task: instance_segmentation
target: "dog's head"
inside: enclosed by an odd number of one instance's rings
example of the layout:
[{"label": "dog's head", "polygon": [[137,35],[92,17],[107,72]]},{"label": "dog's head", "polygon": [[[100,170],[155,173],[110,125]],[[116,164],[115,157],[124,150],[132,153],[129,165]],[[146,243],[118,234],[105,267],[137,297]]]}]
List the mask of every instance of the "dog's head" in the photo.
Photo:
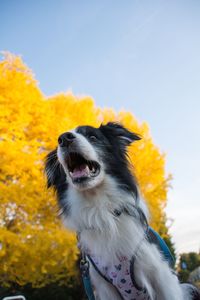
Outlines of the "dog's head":
[{"label": "dog's head", "polygon": [[127,153],[127,146],[131,144],[133,141],[141,139],[138,135],[128,130],[121,125],[116,123],[109,123],[106,125],[101,125],[98,129],[90,126],[82,126],[78,127],[74,130],[64,133],[59,136],[57,149],[50,153],[47,157],[46,166],[46,170],[48,181],[48,186],[54,186],[58,192],[70,185],[74,188],[80,191],[89,190],[101,185],[106,175],[109,175],[116,179],[119,184],[131,190],[136,194],[136,186],[128,166]]}]

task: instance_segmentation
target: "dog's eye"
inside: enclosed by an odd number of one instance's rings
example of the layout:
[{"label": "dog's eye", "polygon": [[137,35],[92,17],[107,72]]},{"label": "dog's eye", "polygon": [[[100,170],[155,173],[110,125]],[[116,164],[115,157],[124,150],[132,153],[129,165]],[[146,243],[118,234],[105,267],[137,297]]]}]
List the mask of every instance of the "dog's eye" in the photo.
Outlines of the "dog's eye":
[{"label": "dog's eye", "polygon": [[89,135],[90,142],[91,141],[96,141],[97,139],[97,137],[93,135]]}]

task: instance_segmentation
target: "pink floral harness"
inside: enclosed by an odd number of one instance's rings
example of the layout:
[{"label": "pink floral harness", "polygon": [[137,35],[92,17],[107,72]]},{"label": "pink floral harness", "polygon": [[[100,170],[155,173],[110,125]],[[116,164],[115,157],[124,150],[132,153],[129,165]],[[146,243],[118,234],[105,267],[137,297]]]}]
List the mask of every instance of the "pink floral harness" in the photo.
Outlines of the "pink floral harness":
[{"label": "pink floral harness", "polygon": [[[89,276],[89,265],[88,261],[92,264],[94,268],[99,274],[102,277],[108,282],[114,286],[123,300],[151,300],[147,290],[143,287],[139,287],[135,279],[134,271],[134,267],[136,254],[139,248],[137,248],[133,256],[130,260],[125,256],[120,256],[117,263],[115,265],[111,264],[106,265],[103,260],[102,256],[96,256],[89,251],[86,251],[86,254],[82,253],[82,275],[85,280],[84,285],[88,298],[93,300],[95,299],[92,290],[91,284],[88,284]],[[169,249],[163,239],[159,235],[158,233],[154,231],[151,227],[148,227],[146,231],[146,237],[149,242],[155,244],[158,248],[163,256],[164,260],[168,263],[170,267],[174,267],[174,260]],[[138,246],[140,247],[141,242]]]},{"label": "pink floral harness", "polygon": [[101,257],[97,257],[93,255],[87,255],[89,260],[95,269],[103,278],[114,286],[115,286],[120,295],[122,299],[127,300],[149,300],[150,298],[145,288],[142,288],[138,286],[134,278],[134,259],[130,260],[124,256],[120,257],[118,263],[114,265],[110,264],[111,265],[105,265]]}]

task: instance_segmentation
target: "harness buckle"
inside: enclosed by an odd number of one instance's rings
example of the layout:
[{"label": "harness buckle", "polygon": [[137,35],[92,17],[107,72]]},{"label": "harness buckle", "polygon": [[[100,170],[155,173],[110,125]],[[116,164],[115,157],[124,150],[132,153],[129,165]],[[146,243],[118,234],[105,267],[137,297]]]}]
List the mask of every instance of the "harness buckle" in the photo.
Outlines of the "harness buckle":
[{"label": "harness buckle", "polygon": [[80,261],[80,269],[82,276],[83,276],[85,277],[89,275],[89,262],[86,258],[82,258]]}]

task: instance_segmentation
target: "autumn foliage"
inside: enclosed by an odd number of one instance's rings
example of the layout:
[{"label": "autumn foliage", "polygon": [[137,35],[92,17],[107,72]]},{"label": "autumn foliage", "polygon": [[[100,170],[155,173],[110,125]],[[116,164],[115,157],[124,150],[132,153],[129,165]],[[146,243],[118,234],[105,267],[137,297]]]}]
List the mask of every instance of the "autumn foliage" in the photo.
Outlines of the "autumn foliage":
[{"label": "autumn foliage", "polygon": [[80,125],[86,124],[96,126],[109,121],[118,121],[142,136],[142,140],[129,147],[129,153],[140,188],[141,193],[147,202],[151,213],[151,223],[154,228],[162,233],[166,232],[164,208],[167,200],[168,179],[165,173],[165,157],[153,142],[147,124],[138,122],[134,116],[129,112],[122,111],[117,113],[111,109],[101,109],[96,106],[92,98],[88,97],[77,97],[71,93],[63,93],[50,97],[45,97],[39,89],[38,84],[29,68],[24,64],[20,58],[7,53],[5,57],[0,63],[0,208],[0,284],[7,285],[11,282],[16,282],[21,285],[29,283],[36,287],[43,286],[55,281],[66,283],[76,276],[76,269],[75,265],[78,253],[76,246],[76,239],[74,234],[63,229],[57,216],[57,207],[53,192],[46,189],[44,173],[44,158],[49,151],[55,148],[58,135],[63,132]]}]

